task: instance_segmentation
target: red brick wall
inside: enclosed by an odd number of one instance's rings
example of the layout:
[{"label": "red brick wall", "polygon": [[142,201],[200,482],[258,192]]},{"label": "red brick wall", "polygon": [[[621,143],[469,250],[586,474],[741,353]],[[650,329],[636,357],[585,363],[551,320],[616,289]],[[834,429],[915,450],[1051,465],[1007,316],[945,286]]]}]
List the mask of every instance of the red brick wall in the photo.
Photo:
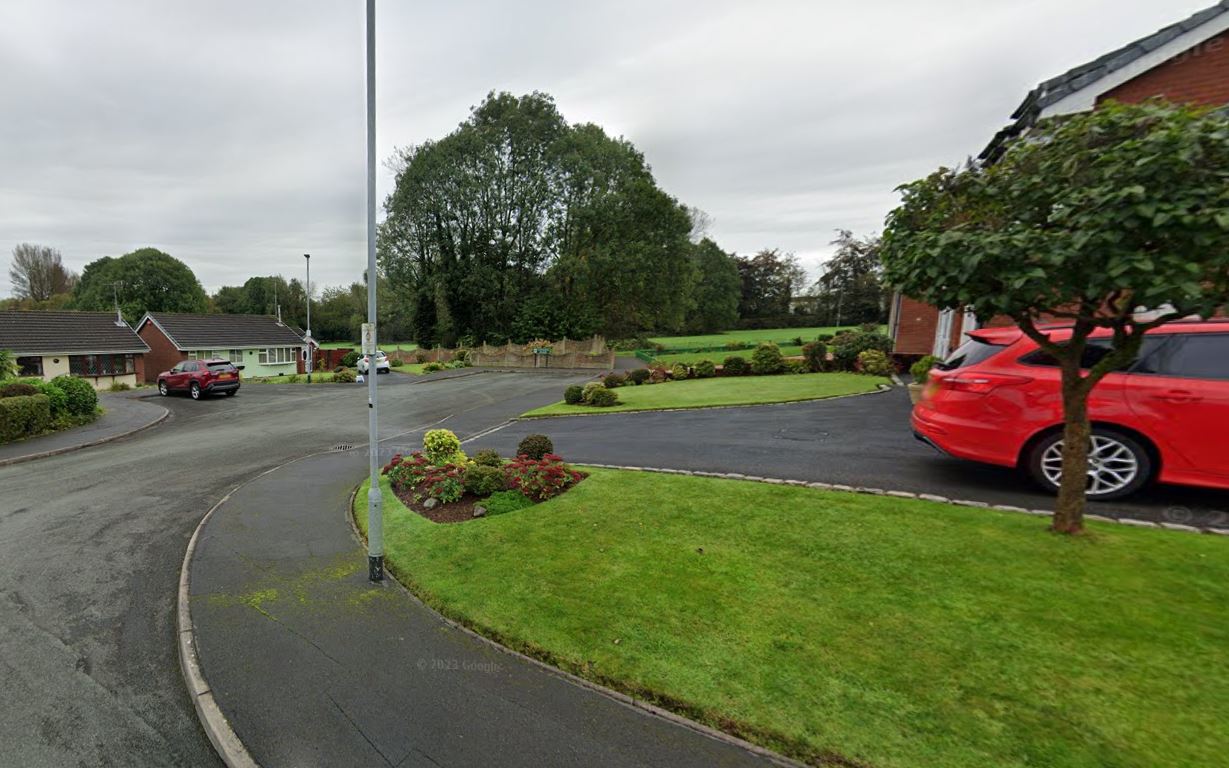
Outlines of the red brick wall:
[{"label": "red brick wall", "polygon": [[1100,97],[1098,102],[1111,99],[1128,103],[1137,103],[1158,95],[1174,102],[1217,106],[1229,103],[1229,30],[1197,46],[1119,86]]},{"label": "red brick wall", "polygon": [[138,333],[150,348],[150,352],[145,355],[144,368],[144,378],[147,383],[154,383],[161,372],[168,370],[180,361],[186,358],[186,354],[179,351],[152,321],[142,326]]},{"label": "red brick wall", "polygon": [[923,355],[932,353],[939,312],[937,308],[911,298],[902,296],[897,323],[895,353],[905,355]]}]

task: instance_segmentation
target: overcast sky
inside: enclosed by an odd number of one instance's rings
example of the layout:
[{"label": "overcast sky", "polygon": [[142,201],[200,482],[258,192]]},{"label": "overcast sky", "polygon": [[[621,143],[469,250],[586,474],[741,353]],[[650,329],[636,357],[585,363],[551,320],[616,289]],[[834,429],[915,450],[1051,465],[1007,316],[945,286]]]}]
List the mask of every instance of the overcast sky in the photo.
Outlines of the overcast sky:
[{"label": "overcast sky", "polygon": [[[767,246],[794,252],[815,272],[837,227],[871,234],[895,201],[894,186],[979,152],[1033,85],[1210,5],[1212,0],[893,0],[523,2],[380,2],[377,15],[378,155],[448,133],[489,90],[549,92],[569,121],[592,121],[633,141],[645,154],[664,190],[712,215],[712,235],[724,248],[746,254]],[[360,277],[365,261],[363,0],[213,0],[209,2],[5,0],[0,7],[0,296],[8,295],[7,264],[13,245],[27,241],[57,247],[71,268],[150,244],[188,263],[209,292],[257,274],[301,275],[304,252],[311,252],[316,285],[348,282]],[[391,173],[381,167],[380,202],[392,187]]]}]

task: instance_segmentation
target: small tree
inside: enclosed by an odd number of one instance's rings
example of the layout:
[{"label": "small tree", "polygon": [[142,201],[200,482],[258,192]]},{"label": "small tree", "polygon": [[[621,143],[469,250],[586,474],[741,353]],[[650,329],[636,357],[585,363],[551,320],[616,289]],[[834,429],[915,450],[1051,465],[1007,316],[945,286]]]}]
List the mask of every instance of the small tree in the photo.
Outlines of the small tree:
[{"label": "small tree", "polygon": [[[995,165],[942,170],[902,188],[903,203],[890,214],[882,248],[888,282],[906,294],[941,307],[968,307],[983,319],[1005,314],[1060,365],[1064,420],[1062,476],[1052,528],[1065,534],[1082,531],[1091,429],[1087,407],[1090,391],[1110,372],[1130,364],[1138,354],[1144,334],[1165,323],[1192,315],[1208,317],[1229,301],[1229,120],[1224,113],[1157,102],[1140,105],[1107,104],[1090,113],[1045,121],[1010,145]],[[1111,330],[1110,351],[1088,370],[1080,366],[1090,333],[1099,328]],[[1058,342],[1039,324],[1052,318],[1070,325],[1070,339]]]}]

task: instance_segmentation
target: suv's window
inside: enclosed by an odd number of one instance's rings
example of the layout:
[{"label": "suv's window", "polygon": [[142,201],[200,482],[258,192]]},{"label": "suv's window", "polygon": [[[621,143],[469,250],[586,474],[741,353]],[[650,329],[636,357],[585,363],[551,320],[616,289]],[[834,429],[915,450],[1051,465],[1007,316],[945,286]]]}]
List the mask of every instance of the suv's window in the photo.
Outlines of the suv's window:
[{"label": "suv's window", "polygon": [[208,369],[212,372],[225,372],[229,371],[233,368],[229,362],[216,362],[208,364]]},{"label": "suv's window", "polygon": [[948,356],[943,362],[936,366],[939,370],[953,370],[977,364],[991,357],[1006,348],[1005,345],[992,344],[974,339],[969,339]]},{"label": "suv's window", "polygon": [[1137,368],[1135,372],[1180,377],[1221,380],[1229,380],[1229,334],[1201,334],[1175,334],[1172,343],[1161,348],[1154,354],[1145,358]]},{"label": "suv's window", "polygon": [[183,366],[179,369],[183,372],[194,372],[197,368],[197,364],[192,361],[186,361],[180,364]]},{"label": "suv's window", "polygon": [[[1082,369],[1088,369],[1094,366],[1109,353],[1112,340],[1107,338],[1088,339],[1080,364]],[[1120,371],[1128,370],[1136,366],[1138,361],[1146,358],[1154,352],[1168,337],[1164,336],[1146,336],[1141,344],[1141,349],[1135,361],[1116,369]],[[1020,357],[1019,362],[1030,365],[1057,366],[1057,362],[1047,353],[1039,349]]]}]

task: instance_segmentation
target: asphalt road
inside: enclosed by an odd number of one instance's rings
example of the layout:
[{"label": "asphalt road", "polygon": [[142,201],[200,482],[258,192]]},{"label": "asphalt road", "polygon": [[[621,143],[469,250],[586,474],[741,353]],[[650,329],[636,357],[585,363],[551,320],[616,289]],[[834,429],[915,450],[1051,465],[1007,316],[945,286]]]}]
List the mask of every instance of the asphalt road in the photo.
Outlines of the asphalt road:
[{"label": "asphalt road", "polygon": [[[936,494],[952,498],[1043,509],[1053,508],[1053,499],[1016,471],[962,461],[942,455],[912,437],[908,420],[910,404],[905,390],[899,387],[886,393],[785,405],[652,413],[581,416],[526,420],[474,442],[474,448],[491,447],[509,454],[525,434],[540,432],[552,437],[557,451],[571,461],[618,465],[712,471]],[[1229,528],[1229,493],[1157,485],[1129,499],[1091,504],[1088,512],[1110,516]]]},{"label": "asphalt road", "polygon": [[[175,649],[174,606],[179,570],[188,539],[204,513],[237,484],[287,460],[336,445],[366,441],[365,387],[355,386],[249,385],[236,397],[191,401],[180,396],[157,401],[171,409],[171,417],[158,427],[112,443],[0,469],[0,766],[124,766],[216,765],[220,764],[200,727],[181,678]],[[444,424],[465,436],[532,407],[552,402],[571,379],[525,374],[484,374],[442,383],[420,383],[396,373],[379,379],[385,386],[380,415],[386,435],[451,416]]]}]

